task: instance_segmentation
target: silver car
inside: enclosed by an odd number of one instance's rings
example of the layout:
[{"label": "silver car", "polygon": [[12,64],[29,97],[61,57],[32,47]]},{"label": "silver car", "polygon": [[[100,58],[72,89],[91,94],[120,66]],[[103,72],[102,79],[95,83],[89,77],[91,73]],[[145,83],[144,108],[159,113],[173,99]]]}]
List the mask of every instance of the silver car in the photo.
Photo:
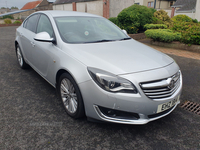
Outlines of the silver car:
[{"label": "silver car", "polygon": [[20,67],[24,69],[30,66],[56,89],[59,97],[68,115],[74,118],[79,118],[85,115],[90,119],[117,123],[132,124],[145,124],[149,122],[165,116],[172,112],[180,102],[179,98],[182,90],[182,77],[180,69],[174,60],[164,54],[138,42],[132,39],[123,31],[108,20],[102,17],[86,13],[63,11],[40,11],[32,14],[23,22],[21,26],[17,28],[15,44],[17,57]]}]

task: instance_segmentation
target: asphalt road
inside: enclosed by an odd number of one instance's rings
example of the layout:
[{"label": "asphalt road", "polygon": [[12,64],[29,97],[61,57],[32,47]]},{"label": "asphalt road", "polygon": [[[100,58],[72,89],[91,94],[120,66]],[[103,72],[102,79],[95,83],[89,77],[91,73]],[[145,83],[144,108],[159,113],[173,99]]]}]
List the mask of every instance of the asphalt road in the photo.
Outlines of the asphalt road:
[{"label": "asphalt road", "polygon": [[[107,150],[115,149],[163,150],[176,150],[196,150],[200,149],[200,116],[184,110],[179,106],[169,115],[159,120],[151,122],[145,125],[138,126],[134,125],[127,125],[89,122],[86,118],[75,120],[67,116],[61,104],[56,95],[55,89],[50,85],[32,69],[27,70],[23,70],[19,68],[16,57],[14,48],[15,30],[16,27],[1,27],[0,30],[0,150],[6,149],[10,150],[19,149],[76,149],[99,149]],[[182,102],[188,100],[200,103],[200,61],[176,56],[172,56],[182,69],[184,85],[183,89],[183,93],[181,98]]]}]

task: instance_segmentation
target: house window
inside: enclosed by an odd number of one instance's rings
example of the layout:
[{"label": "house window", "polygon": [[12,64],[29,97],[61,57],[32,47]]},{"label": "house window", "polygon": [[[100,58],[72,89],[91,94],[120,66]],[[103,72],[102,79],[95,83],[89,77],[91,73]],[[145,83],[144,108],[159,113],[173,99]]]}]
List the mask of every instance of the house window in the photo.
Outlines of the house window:
[{"label": "house window", "polygon": [[135,3],[136,5],[140,5],[140,3]]},{"label": "house window", "polygon": [[170,8],[173,4],[173,3],[171,0],[170,4]]},{"label": "house window", "polygon": [[154,2],[148,2],[148,7],[154,7]]}]

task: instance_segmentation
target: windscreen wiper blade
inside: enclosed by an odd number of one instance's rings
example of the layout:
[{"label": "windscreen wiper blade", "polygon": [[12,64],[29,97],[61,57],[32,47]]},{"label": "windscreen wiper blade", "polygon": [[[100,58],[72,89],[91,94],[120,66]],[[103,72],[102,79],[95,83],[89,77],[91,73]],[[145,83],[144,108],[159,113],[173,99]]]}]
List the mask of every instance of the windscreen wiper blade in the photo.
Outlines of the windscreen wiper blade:
[{"label": "windscreen wiper blade", "polygon": [[110,40],[105,39],[101,40],[94,41],[88,42],[84,42],[87,43],[94,43],[105,42],[116,41],[114,40]]},{"label": "windscreen wiper blade", "polygon": [[96,41],[94,42],[108,42],[113,41],[115,40],[110,40],[105,39]]},{"label": "windscreen wiper blade", "polygon": [[133,38],[130,37],[126,37],[128,38],[119,39],[122,40],[128,40]]}]

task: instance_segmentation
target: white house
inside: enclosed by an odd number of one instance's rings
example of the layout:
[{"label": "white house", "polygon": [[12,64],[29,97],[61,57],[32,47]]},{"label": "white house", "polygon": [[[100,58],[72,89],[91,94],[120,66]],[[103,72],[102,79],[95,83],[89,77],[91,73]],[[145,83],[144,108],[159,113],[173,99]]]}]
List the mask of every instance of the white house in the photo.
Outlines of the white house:
[{"label": "white house", "polygon": [[183,14],[188,16],[192,18],[193,19],[198,19],[196,20],[200,21],[200,0],[177,0],[177,2],[172,6],[173,10],[172,11],[172,15],[173,13],[175,17],[175,15]]},{"label": "white house", "polygon": [[86,12],[102,16],[106,18],[115,17],[125,8],[129,7],[129,6],[133,5],[135,0],[56,0],[53,4],[53,10],[62,10],[73,11]]},{"label": "white house", "polygon": [[171,6],[177,1],[175,0],[135,0],[135,4],[146,6],[150,8],[155,8],[157,10],[163,9],[164,10],[168,13],[169,16],[171,16],[172,9]]}]

